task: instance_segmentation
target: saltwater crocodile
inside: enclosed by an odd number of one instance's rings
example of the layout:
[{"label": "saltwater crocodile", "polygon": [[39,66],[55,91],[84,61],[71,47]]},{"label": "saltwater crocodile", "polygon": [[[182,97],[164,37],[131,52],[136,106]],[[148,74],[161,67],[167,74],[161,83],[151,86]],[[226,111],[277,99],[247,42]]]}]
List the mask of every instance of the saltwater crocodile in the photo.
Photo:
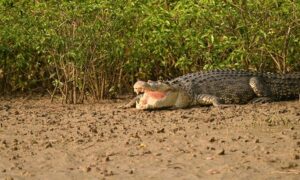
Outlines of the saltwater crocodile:
[{"label": "saltwater crocodile", "polygon": [[179,108],[183,108],[195,105],[203,105],[226,106],[229,104],[245,104],[249,102],[266,102],[283,100],[296,99],[300,93],[300,73],[283,74],[267,73],[262,73],[246,71],[228,70],[212,70],[214,71],[201,72],[184,75],[168,81],[150,81],[146,82],[142,81],[137,81],[134,85],[134,91],[139,95],[129,103],[125,107],[135,107],[139,109]]}]

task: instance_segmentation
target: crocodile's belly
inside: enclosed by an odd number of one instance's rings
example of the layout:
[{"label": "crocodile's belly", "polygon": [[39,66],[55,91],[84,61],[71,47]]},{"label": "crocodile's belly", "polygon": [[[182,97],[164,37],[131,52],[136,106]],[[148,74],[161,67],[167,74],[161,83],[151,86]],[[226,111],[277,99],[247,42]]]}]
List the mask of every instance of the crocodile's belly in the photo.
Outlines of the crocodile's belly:
[{"label": "crocodile's belly", "polygon": [[200,84],[194,85],[193,90],[194,90],[193,94],[204,94],[213,95],[219,98],[225,102],[223,103],[230,104],[243,104],[247,103],[251,100],[256,97],[256,96],[249,84],[249,79],[247,78],[241,78],[239,79],[229,79],[215,80],[203,82]]}]

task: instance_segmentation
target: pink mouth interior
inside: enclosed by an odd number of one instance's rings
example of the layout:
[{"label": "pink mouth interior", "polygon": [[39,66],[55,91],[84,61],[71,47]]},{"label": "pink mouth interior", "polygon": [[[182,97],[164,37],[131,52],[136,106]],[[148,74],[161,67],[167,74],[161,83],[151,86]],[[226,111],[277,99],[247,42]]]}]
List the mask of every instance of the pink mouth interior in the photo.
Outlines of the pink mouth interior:
[{"label": "pink mouth interior", "polygon": [[151,91],[145,90],[143,98],[140,100],[140,104],[148,104],[148,100],[149,102],[150,100],[149,98],[157,100],[159,100],[165,97],[166,95],[166,93],[164,92],[155,91]]},{"label": "pink mouth interior", "polygon": [[144,93],[147,93],[147,95],[155,99],[163,99],[161,98],[165,97],[166,93],[157,91],[147,91]]}]

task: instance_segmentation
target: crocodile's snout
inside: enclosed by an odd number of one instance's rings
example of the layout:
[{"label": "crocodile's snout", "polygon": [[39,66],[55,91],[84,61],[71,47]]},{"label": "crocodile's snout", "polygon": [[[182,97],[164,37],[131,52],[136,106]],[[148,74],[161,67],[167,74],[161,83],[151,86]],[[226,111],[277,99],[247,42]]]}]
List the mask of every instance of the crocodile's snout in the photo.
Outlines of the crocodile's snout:
[{"label": "crocodile's snout", "polygon": [[134,88],[134,92],[138,95],[143,93],[144,91],[144,89],[142,88]]},{"label": "crocodile's snout", "polygon": [[134,92],[139,95],[139,94],[143,94],[145,91],[145,90],[149,85],[148,86],[147,82],[141,81],[137,81],[134,85]]}]

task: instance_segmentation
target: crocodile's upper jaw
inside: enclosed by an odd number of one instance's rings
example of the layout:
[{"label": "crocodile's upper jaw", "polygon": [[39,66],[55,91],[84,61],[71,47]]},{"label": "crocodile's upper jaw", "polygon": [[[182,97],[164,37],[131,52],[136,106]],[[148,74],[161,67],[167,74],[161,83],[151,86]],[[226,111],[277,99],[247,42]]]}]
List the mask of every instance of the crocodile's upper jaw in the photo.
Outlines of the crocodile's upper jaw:
[{"label": "crocodile's upper jaw", "polygon": [[172,107],[173,108],[183,108],[189,105],[190,104],[190,100],[191,98],[186,94],[183,91],[177,90],[168,85],[164,83],[151,81],[147,82],[142,81],[138,81],[134,86],[134,91],[138,94],[143,93],[143,94],[140,99],[136,102],[136,108],[139,109],[153,109],[168,108]]}]

